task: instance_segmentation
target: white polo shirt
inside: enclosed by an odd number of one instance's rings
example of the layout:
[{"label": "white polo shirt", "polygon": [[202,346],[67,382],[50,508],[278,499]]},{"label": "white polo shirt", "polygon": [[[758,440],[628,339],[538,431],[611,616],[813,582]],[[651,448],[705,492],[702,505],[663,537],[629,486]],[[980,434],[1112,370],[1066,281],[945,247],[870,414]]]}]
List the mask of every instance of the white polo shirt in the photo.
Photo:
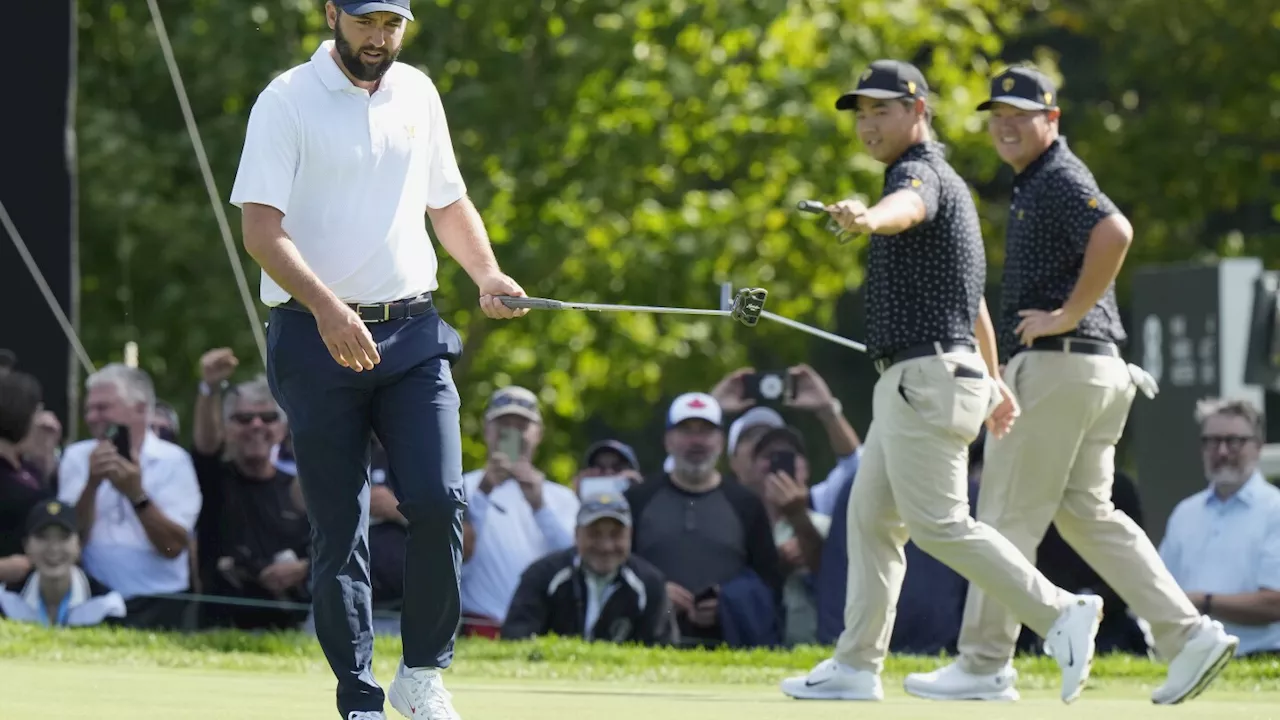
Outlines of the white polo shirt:
[{"label": "white polo shirt", "polygon": [[481,468],[463,475],[463,480],[468,504],[467,517],[475,532],[475,548],[470,560],[463,565],[461,576],[461,605],[463,612],[479,614],[503,622],[524,570],[535,561],[550,553],[566,549],[574,544],[580,501],[571,489],[548,480],[543,483],[543,506],[535,513],[527,502],[517,481],[509,478],[486,495],[478,490],[485,471]]},{"label": "white polo shirt", "polygon": [[[151,543],[128,498],[122,496],[108,480],[99,485],[95,500],[96,514],[88,543],[83,547],[82,565],[88,573],[126,599],[136,596],[188,591],[190,583],[188,551],[172,559],[164,557]],[[141,487],[155,505],[168,519],[192,533],[202,506],[202,497],[190,455],[182,448],[148,432],[140,449]],[[98,440],[76,442],[65,450],[58,469],[59,500],[68,506],[77,504],[88,480],[89,457]]]},{"label": "white polo shirt", "polygon": [[[330,53],[334,43],[331,39],[321,44],[308,63],[290,69],[273,80],[259,96],[250,114],[241,161],[230,202],[240,208],[247,202],[271,206],[284,213],[283,227],[314,274],[344,302],[379,303],[410,297],[437,289],[437,257],[426,226],[426,210],[443,208],[462,198],[467,190],[456,161],[439,92],[427,75],[412,66],[394,62],[373,94],[352,84]],[[261,277],[261,300],[272,307],[290,298],[264,271]]]}]

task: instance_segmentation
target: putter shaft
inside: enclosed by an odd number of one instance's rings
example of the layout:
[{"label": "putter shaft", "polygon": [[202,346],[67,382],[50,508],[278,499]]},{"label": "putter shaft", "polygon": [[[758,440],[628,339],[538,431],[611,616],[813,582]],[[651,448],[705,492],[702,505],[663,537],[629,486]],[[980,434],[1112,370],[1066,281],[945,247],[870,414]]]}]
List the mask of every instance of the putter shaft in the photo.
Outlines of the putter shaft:
[{"label": "putter shaft", "polygon": [[761,317],[774,321],[787,326],[860,352],[866,352],[867,349],[865,345],[849,339],[785,317],[776,314],[769,311],[762,311]]},{"label": "putter shaft", "polygon": [[562,308],[601,312],[633,312],[663,314],[677,314],[711,316],[729,316],[733,312],[716,309],[687,308],[656,306],[606,304],[571,302],[561,302]]}]

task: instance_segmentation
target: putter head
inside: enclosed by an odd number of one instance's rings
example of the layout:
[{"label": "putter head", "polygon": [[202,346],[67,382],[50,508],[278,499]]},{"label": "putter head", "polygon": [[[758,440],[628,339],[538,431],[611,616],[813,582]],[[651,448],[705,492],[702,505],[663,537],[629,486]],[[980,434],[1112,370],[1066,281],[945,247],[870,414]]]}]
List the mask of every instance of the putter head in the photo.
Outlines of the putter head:
[{"label": "putter head", "polygon": [[755,327],[763,311],[768,292],[763,288],[744,288],[737,291],[731,311],[731,317],[749,327]]}]

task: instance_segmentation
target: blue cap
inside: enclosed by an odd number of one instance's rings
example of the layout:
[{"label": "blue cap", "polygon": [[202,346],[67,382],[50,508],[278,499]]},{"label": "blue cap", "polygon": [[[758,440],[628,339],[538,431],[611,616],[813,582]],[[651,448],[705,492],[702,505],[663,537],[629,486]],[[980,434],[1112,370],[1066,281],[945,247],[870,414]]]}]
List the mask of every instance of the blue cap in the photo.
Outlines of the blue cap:
[{"label": "blue cap", "polygon": [[633,448],[626,444],[616,440],[611,439],[598,442],[589,447],[585,455],[585,465],[590,466],[598,453],[607,450],[611,450],[623,457],[633,470],[639,470],[639,464],[637,456]]},{"label": "blue cap", "polygon": [[411,0],[378,0],[374,1],[362,0],[340,0],[337,4],[340,9],[347,14],[359,16],[375,12],[392,12],[412,21],[414,17],[409,8]]},{"label": "blue cap", "polygon": [[616,520],[625,526],[630,527],[632,523],[631,510],[629,504],[623,495],[618,493],[602,493],[582,498],[577,519],[578,527],[585,527],[601,519],[608,518]]}]

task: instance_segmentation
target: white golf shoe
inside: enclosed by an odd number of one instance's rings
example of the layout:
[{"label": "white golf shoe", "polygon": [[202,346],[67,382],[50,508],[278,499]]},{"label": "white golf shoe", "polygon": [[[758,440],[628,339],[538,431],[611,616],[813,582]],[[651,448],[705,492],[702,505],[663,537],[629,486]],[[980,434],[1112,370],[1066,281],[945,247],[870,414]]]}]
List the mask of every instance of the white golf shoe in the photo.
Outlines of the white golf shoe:
[{"label": "white golf shoe", "polygon": [[909,694],[926,699],[943,700],[1017,701],[1021,697],[1015,687],[1017,673],[1010,663],[995,674],[972,674],[960,668],[959,663],[954,662],[933,672],[908,674],[904,682],[904,688]]},{"label": "white golf shoe", "polygon": [[1100,597],[1092,595],[1075,595],[1051,628],[1045,640],[1044,646],[1046,653],[1056,660],[1062,671],[1062,682],[1061,699],[1066,703],[1074,702],[1082,692],[1090,674],[1095,652],[1095,640],[1102,617],[1103,601]]},{"label": "white golf shoe", "polygon": [[384,713],[380,711],[352,711],[347,715],[347,720],[386,720],[386,717]]},{"label": "white golf shoe", "polygon": [[445,689],[440,670],[433,668],[406,669],[402,659],[388,692],[388,699],[393,708],[409,720],[462,720],[452,705],[450,693]]},{"label": "white golf shoe", "polygon": [[815,700],[881,701],[884,697],[880,676],[869,671],[857,670],[839,663],[833,659],[827,659],[818,664],[809,674],[785,679],[780,683],[783,693],[796,699]]},{"label": "white golf shoe", "polygon": [[1196,698],[1225,667],[1233,657],[1240,639],[1226,633],[1221,623],[1202,616],[1200,626],[1169,664],[1166,681],[1152,693],[1152,703],[1170,705]]}]

